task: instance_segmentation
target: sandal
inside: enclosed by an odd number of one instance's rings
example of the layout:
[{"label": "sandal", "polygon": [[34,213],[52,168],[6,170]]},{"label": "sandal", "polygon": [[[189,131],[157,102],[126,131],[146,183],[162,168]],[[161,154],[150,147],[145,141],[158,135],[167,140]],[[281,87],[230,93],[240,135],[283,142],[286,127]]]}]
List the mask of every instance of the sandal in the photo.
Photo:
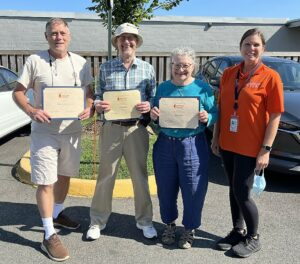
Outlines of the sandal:
[{"label": "sandal", "polygon": [[190,230],[185,230],[181,236],[178,243],[178,247],[182,249],[187,249],[191,248],[194,240],[194,234],[195,232],[196,231],[188,229]]},{"label": "sandal", "polygon": [[162,235],[162,236],[161,240],[163,244],[167,245],[171,245],[175,243],[176,231],[176,227],[175,223],[170,224],[166,225],[166,227]]}]

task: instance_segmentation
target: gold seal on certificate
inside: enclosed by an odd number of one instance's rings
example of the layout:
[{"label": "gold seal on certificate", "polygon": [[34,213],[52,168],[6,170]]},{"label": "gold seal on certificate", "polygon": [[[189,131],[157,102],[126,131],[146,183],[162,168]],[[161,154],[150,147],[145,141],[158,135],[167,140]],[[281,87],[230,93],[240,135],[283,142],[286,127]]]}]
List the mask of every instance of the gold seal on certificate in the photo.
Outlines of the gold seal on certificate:
[{"label": "gold seal on certificate", "polygon": [[199,125],[199,98],[193,97],[167,97],[163,98],[160,98],[159,103],[159,108],[160,112],[159,117],[159,125],[164,128],[173,128],[192,129],[196,129]]},{"label": "gold seal on certificate", "polygon": [[43,90],[43,110],[49,114],[51,118],[56,119],[78,119],[79,114],[84,110],[85,106],[85,91],[84,87],[78,87],[74,86],[70,87],[66,86],[45,87]]},{"label": "gold seal on certificate", "polygon": [[131,90],[119,90],[107,91],[103,93],[103,100],[109,102],[111,107],[110,111],[104,113],[104,116],[106,120],[110,121],[117,120],[136,119],[140,117],[141,113],[140,112],[136,110],[135,105],[141,102],[141,95],[139,90],[133,89]]}]

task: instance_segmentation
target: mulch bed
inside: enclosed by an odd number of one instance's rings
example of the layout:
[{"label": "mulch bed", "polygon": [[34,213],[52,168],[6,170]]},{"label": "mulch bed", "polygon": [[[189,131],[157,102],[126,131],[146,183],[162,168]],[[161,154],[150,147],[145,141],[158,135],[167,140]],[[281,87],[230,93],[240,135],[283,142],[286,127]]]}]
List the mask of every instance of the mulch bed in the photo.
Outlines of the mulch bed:
[{"label": "mulch bed", "polygon": [[83,126],[82,131],[84,134],[93,135],[95,132],[97,136],[98,135],[99,135],[100,122],[101,121],[97,120],[95,121],[94,121],[90,123]]}]

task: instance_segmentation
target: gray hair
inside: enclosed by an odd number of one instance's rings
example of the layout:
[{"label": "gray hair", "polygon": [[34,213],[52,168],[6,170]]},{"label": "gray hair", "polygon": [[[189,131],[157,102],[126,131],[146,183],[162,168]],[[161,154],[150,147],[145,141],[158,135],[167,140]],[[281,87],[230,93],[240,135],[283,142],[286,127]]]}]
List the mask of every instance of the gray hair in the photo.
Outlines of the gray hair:
[{"label": "gray hair", "polygon": [[186,56],[190,58],[192,61],[194,65],[195,63],[195,59],[196,57],[195,52],[192,48],[188,47],[178,47],[180,48],[176,48],[172,50],[171,55],[171,60],[173,61],[174,58],[180,56]]},{"label": "gray hair", "polygon": [[51,18],[46,24],[46,32],[48,32],[53,25],[56,24],[62,24],[68,28],[68,23],[63,18],[59,18],[57,17],[55,18]]}]

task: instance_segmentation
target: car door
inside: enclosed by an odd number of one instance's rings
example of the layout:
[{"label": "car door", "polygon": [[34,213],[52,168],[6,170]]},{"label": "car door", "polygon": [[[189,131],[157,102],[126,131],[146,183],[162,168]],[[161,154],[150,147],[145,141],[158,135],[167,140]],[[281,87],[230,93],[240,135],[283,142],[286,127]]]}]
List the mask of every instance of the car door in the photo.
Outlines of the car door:
[{"label": "car door", "polygon": [[223,74],[224,70],[230,66],[231,66],[229,61],[225,59],[220,59],[219,62],[218,67],[215,72],[215,75],[211,78],[210,83],[210,84],[213,88],[216,101],[217,100],[218,100],[220,85],[221,78]]},{"label": "car door", "polygon": [[224,58],[215,58],[210,61],[207,66],[203,68],[203,75],[205,79],[205,81],[209,83],[214,93],[215,97],[216,101],[217,100],[219,91],[219,88],[221,77],[225,69],[230,66],[230,63]]},{"label": "car door", "polygon": [[19,128],[24,126],[30,123],[30,119],[15,103],[12,98],[12,92],[15,86],[17,78],[16,74],[8,69],[0,67],[0,138],[14,131]]}]

